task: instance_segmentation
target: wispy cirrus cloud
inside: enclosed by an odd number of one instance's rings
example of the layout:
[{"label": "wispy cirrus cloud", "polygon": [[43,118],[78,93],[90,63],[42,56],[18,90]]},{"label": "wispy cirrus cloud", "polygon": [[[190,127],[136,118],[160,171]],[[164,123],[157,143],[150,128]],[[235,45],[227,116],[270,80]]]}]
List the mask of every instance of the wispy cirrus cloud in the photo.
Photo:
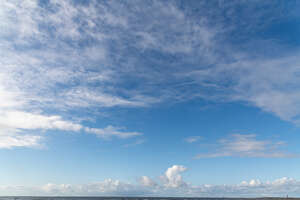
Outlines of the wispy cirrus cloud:
[{"label": "wispy cirrus cloud", "polygon": [[[197,98],[220,102],[226,101],[250,104],[274,114],[282,119],[298,124],[298,117],[300,113],[298,70],[299,57],[296,46],[283,46],[278,38],[263,38],[256,32],[262,32],[277,20],[284,20],[297,16],[293,10],[297,10],[297,4],[288,13],[284,13],[278,3],[269,1],[262,3],[233,1],[225,4],[219,1],[212,1],[208,3],[188,4],[184,7],[178,2],[152,1],[146,4],[138,1],[130,2],[113,1],[105,3],[97,1],[82,3],[74,1],[53,1],[44,2],[36,1],[0,1],[0,106],[5,107],[7,116],[11,113],[21,113],[46,119],[50,116],[57,116],[62,123],[80,124],[73,121],[75,111],[92,110],[100,109],[105,110],[116,107],[128,108],[137,107],[145,107],[162,102],[171,102],[186,101]],[[244,12],[237,12],[236,6],[244,8]],[[251,51],[253,46],[259,47],[256,52]],[[105,127],[98,127],[102,131]],[[52,124],[51,127],[58,128]]]},{"label": "wispy cirrus cloud", "polygon": [[104,138],[108,138],[112,136],[115,136],[121,138],[127,138],[137,136],[139,136],[143,134],[139,132],[128,132],[122,131],[124,128],[109,126],[106,127],[102,129],[98,128],[90,128],[86,127],[85,130],[87,133],[91,133],[97,135],[99,137]]},{"label": "wispy cirrus cloud", "polygon": [[135,146],[140,145],[145,143],[147,141],[144,139],[138,139],[134,141],[134,142],[123,145],[123,147],[127,147],[126,148]]},{"label": "wispy cirrus cloud", "polygon": [[[72,1],[51,1],[42,3],[38,1],[2,1],[1,6],[1,28],[0,39],[1,50],[0,88],[1,106],[6,108],[2,112],[2,118],[1,127],[8,128],[15,133],[8,137],[22,139],[20,132],[28,130],[49,130],[54,129],[66,131],[84,131],[106,138],[112,136],[123,138],[141,135],[137,132],[124,132],[119,128],[108,125],[106,128],[93,128],[85,127],[79,123],[64,119],[72,112],[86,107],[90,108],[128,107],[143,107],[160,101],[161,97],[150,94],[144,87],[128,89],[126,85],[136,79],[140,81],[145,78],[146,73],[140,73],[130,74],[138,69],[129,65],[136,65],[137,60],[133,59],[132,55],[126,60],[121,61],[126,55],[127,49],[137,48],[159,50],[169,53],[190,53],[193,44],[185,38],[188,33],[182,25],[193,28],[196,37],[207,32],[203,26],[192,22],[186,25],[187,17],[172,3],[154,2],[149,8],[137,4],[145,11],[155,9],[159,9],[156,17],[169,21],[178,21],[178,26],[170,27],[170,32],[185,31],[177,37],[184,39],[184,43],[175,43],[163,35],[155,32],[151,25],[144,27],[145,23],[140,24],[135,16],[139,15],[139,11],[129,14],[119,9],[120,5],[129,10],[130,5],[111,2],[107,4],[103,4],[93,1],[86,4],[78,4]],[[122,41],[130,41],[133,37],[139,39],[130,46]],[[209,37],[204,38],[195,43],[208,43]],[[121,49],[113,49],[114,44],[118,44]],[[166,12],[164,5],[173,12]],[[150,22],[153,17],[144,19]],[[142,72],[150,71],[143,67]],[[159,23],[157,27],[164,28]],[[165,27],[163,31],[169,31]],[[60,115],[64,110],[64,116]],[[148,81],[153,78],[147,77]],[[37,140],[32,143],[34,145]]]},{"label": "wispy cirrus cloud", "polygon": [[260,158],[258,157],[267,158],[280,158],[293,157],[297,157],[300,155],[282,151],[281,147],[286,144],[282,141],[275,142],[271,140],[261,140],[257,139],[255,134],[232,134],[230,137],[221,139],[217,142],[216,146],[216,151],[200,154],[194,157],[197,159],[206,158],[229,157],[251,157]]}]

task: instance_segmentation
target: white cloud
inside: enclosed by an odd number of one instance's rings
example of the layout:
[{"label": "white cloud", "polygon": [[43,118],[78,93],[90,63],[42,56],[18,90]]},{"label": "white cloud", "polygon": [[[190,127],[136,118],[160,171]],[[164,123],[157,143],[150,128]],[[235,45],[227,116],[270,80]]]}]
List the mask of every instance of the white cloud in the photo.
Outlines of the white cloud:
[{"label": "white cloud", "polygon": [[105,179],[104,181],[87,184],[78,185],[66,184],[53,184],[49,183],[39,188],[37,188],[41,194],[52,195],[54,194],[59,195],[70,195],[74,196],[81,195],[107,195],[111,194],[118,195],[124,195],[137,194],[139,195],[143,193],[143,188],[137,185],[132,184],[120,181],[119,180]]},{"label": "white cloud", "polygon": [[[66,120],[64,120],[61,116],[57,115],[47,115],[30,111],[24,111],[21,109],[23,105],[18,103],[19,101],[15,99],[20,97],[20,95],[14,92],[9,92],[3,89],[0,93],[0,97],[2,101],[0,106],[2,109],[0,112],[0,136],[1,140],[0,144],[0,148],[27,147],[33,147],[40,146],[40,142],[42,137],[38,135],[29,135],[25,133],[25,131],[32,130],[41,131],[54,130],[69,131],[73,131],[77,132],[83,130],[89,133],[93,133],[101,137],[106,138],[113,136],[120,138],[127,138],[141,135],[141,133],[135,132],[125,132],[121,130],[125,128],[114,127],[110,125],[103,129],[97,128],[93,128],[85,127],[78,123]],[[24,104],[28,103],[25,100]]]},{"label": "white cloud", "polygon": [[267,140],[260,140],[256,139],[256,135],[252,134],[234,134],[227,138],[219,140],[217,144],[218,146],[216,151],[202,154],[198,154],[195,158],[199,159],[202,158],[230,157],[253,157],[274,158],[295,157],[299,155],[284,152],[280,150],[280,147],[284,145],[284,142],[280,141],[279,142],[275,142]]},{"label": "white cloud", "polygon": [[[72,106],[85,107],[92,106],[107,107],[123,106],[130,107],[142,107],[147,105],[147,101],[144,100],[146,99],[135,99],[134,97],[131,99],[125,99],[120,97],[114,96],[100,92],[90,91],[92,90],[87,90],[87,88],[76,88],[69,91],[64,95],[67,100],[66,104]],[[97,77],[98,80],[103,78],[101,77]]]},{"label": "white cloud", "polygon": [[[298,125],[300,112],[299,99],[300,95],[298,78],[299,70],[299,53],[294,53],[279,58],[277,57],[273,58],[273,57],[264,58],[263,56],[253,59],[247,52],[240,53],[232,52],[231,56],[234,61],[229,63],[220,63],[216,64],[210,68],[207,68],[189,71],[179,75],[183,80],[190,80],[195,85],[199,86],[199,92],[193,97],[199,97],[215,101],[238,102],[246,102],[248,105],[255,106],[267,112],[272,113],[283,120],[290,121]],[[204,88],[209,89],[210,93],[203,92],[199,94]],[[274,45],[274,48],[281,48],[276,45],[270,44],[271,46]]]},{"label": "white cloud", "polygon": [[12,92],[7,91],[0,87],[0,96],[1,98],[0,103],[0,107],[1,109],[5,108],[16,107],[20,104],[22,103],[20,101],[19,104],[14,100],[15,98],[15,94]]},{"label": "white cloud", "polygon": [[63,120],[60,116],[48,116],[26,112],[13,110],[15,111],[7,111],[1,112],[0,110],[0,126],[2,127],[20,129],[45,129],[43,130],[51,129],[55,129],[69,131],[78,131],[83,127],[79,124],[76,124],[72,122]]},{"label": "white cloud", "polygon": [[40,143],[43,137],[35,135],[30,135],[22,134],[24,135],[7,134],[7,132],[3,133],[2,132],[1,128],[0,130],[0,149],[10,149],[16,147],[31,147],[29,148],[36,147],[40,147],[41,145]]},{"label": "white cloud", "polygon": [[85,130],[88,133],[96,134],[98,136],[103,138],[107,138],[113,136],[115,136],[121,138],[127,138],[131,137],[138,136],[142,135],[142,133],[136,132],[130,132],[120,131],[125,128],[115,127],[114,127],[110,125],[102,129],[98,128],[90,128],[86,127]]},{"label": "white cloud", "polygon": [[165,183],[164,185],[167,187],[177,188],[179,187],[183,187],[187,185],[183,180],[181,174],[183,172],[187,170],[188,169],[183,166],[179,165],[173,165],[172,167],[168,168],[164,175],[163,177],[162,175],[162,179]]},{"label": "white cloud", "polygon": [[[202,196],[208,195],[217,197],[224,196],[256,197],[263,196],[284,196],[288,194],[291,196],[299,194],[300,190],[300,182],[294,179],[284,177],[273,181],[269,181],[263,182],[257,179],[250,180],[249,182],[243,180],[240,184],[234,185],[207,185],[197,186],[193,188],[194,192]],[[277,183],[280,182],[280,184]],[[215,195],[212,194],[215,193]]]},{"label": "white cloud", "polygon": [[130,147],[143,144],[147,141],[144,139],[138,139],[132,143],[129,143],[122,146],[126,147]]},{"label": "white cloud", "polygon": [[148,187],[153,187],[157,185],[157,183],[147,176],[142,176],[139,180],[141,185]]},{"label": "white cloud", "polygon": [[25,131],[31,130],[40,131],[50,130],[73,131],[77,132],[83,130],[87,133],[92,133],[102,138],[106,138],[107,139],[113,137],[113,136],[124,139],[128,138],[142,135],[142,133],[136,132],[128,132],[121,130],[125,128],[114,127],[110,125],[103,129],[97,128],[93,128],[85,127],[80,124],[74,123],[70,121],[65,121],[59,116],[47,116],[38,114],[28,113],[16,111],[10,112],[0,112],[2,114],[0,118],[0,136],[1,140],[0,144],[0,148],[27,147],[33,147],[40,146],[40,142],[43,137],[36,135],[31,135],[25,134]]},{"label": "white cloud", "polygon": [[233,66],[236,70],[240,70],[237,75],[237,85],[234,86],[234,90],[238,93],[235,94],[237,100],[243,100],[251,102],[256,106],[268,112],[271,112],[280,117],[281,119],[291,121],[297,123],[299,113],[300,115],[298,100],[300,96],[298,77],[299,71],[299,67],[297,63],[299,62],[299,55],[294,55],[288,56],[281,58],[265,59],[253,61],[243,60],[233,64]]},{"label": "white cloud", "polygon": [[189,143],[193,143],[198,141],[203,137],[199,136],[190,136],[192,137],[188,137],[184,139],[185,141]]},{"label": "white cloud", "polygon": [[48,130],[53,129],[67,131],[78,131],[83,127],[79,124],[76,124],[72,122],[63,120],[60,116],[48,116],[26,112],[14,110],[4,110],[0,112],[0,139],[1,137],[0,145],[0,149],[5,148],[10,149],[16,147],[40,147],[43,136],[31,134],[30,135],[25,132],[31,130],[35,132],[42,130]]}]

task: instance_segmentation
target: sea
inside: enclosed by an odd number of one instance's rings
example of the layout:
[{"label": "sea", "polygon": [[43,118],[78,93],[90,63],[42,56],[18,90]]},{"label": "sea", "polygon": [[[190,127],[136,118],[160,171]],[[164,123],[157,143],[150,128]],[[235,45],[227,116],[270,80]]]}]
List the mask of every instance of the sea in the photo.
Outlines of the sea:
[{"label": "sea", "polygon": [[[8,197],[0,197],[0,200],[231,200],[244,199],[248,199],[246,198],[196,198],[172,197],[42,197],[18,196],[10,196]],[[274,199],[278,200],[282,198],[274,198]],[[262,200],[264,198],[258,198]],[[268,198],[269,200],[272,198]]]},{"label": "sea", "polygon": [[236,200],[239,198],[195,198],[171,197],[41,197],[33,196],[35,197],[27,196],[10,196],[8,197],[0,197],[0,200],[234,200],[232,199]]},{"label": "sea", "polygon": [[11,196],[7,197],[0,197],[0,200],[240,200],[238,199],[245,200],[285,200],[289,199],[294,200],[300,200],[300,198],[277,198],[273,197],[263,198],[197,198],[171,197],[36,197],[38,196],[32,197],[28,196],[24,197],[20,196]]}]

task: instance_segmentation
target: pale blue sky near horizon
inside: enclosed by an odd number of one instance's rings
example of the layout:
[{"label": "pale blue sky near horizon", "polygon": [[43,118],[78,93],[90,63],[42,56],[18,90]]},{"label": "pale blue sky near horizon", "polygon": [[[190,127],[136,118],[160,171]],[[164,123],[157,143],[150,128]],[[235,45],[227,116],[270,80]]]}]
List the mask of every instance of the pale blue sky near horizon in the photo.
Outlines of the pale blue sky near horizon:
[{"label": "pale blue sky near horizon", "polygon": [[299,146],[300,104],[300,1],[207,1],[75,1],[35,0],[15,1],[0,1],[0,195],[94,195],[211,196],[273,196],[284,194],[300,195],[300,150]]}]

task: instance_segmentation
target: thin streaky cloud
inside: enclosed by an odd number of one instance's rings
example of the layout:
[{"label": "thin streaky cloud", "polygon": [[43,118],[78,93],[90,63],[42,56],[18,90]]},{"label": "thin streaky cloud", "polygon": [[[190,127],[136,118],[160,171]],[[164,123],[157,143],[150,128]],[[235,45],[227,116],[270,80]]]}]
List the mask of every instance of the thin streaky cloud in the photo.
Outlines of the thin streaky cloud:
[{"label": "thin streaky cloud", "polygon": [[259,140],[255,134],[233,134],[228,137],[218,140],[216,147],[217,150],[211,152],[199,154],[194,157],[196,159],[208,158],[229,157],[242,157],[265,158],[288,158],[299,157],[300,154],[296,154],[288,152],[283,151],[281,147],[285,145],[285,142],[282,141],[276,142],[269,140]]},{"label": "thin streaky cloud", "polygon": [[200,136],[190,136],[192,137],[188,137],[184,139],[185,142],[192,143],[196,142],[202,139],[202,137]]},{"label": "thin streaky cloud", "polygon": [[144,139],[137,139],[137,140],[131,143],[129,143],[122,146],[125,147],[126,147],[126,148],[135,146],[140,145],[145,143],[147,141]]}]

